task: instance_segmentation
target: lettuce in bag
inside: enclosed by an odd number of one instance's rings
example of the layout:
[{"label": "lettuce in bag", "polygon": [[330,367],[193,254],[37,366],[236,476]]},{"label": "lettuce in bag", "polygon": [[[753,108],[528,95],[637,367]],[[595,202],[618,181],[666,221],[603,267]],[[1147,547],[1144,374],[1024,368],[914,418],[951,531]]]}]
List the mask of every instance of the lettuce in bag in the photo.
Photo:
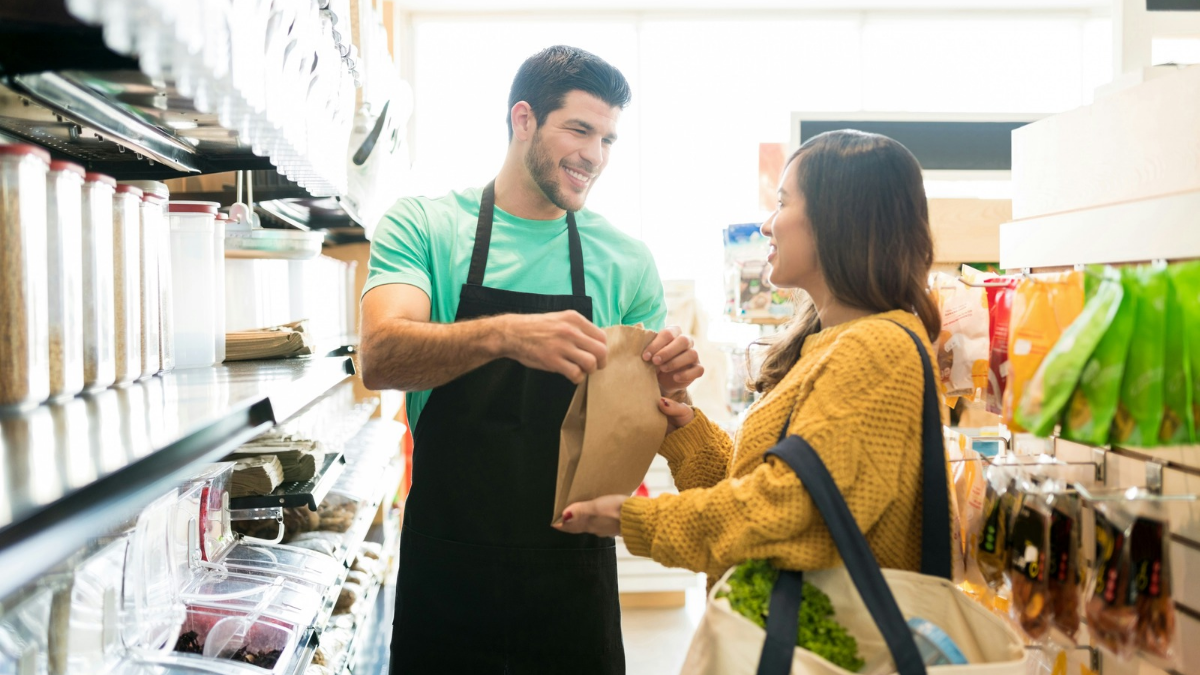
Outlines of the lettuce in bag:
[{"label": "lettuce in bag", "polygon": [[1036,374],[1026,387],[1017,410],[1016,421],[1027,430],[1039,436],[1049,436],[1078,383],[1085,365],[1094,352],[1117,313],[1123,296],[1122,286],[1114,279],[1099,285],[1076,320],[1066,329],[1042,362]]},{"label": "lettuce in bag", "polygon": [[1137,334],[1131,342],[1122,383],[1121,395],[1111,437],[1111,442],[1150,448],[1157,445],[1163,417],[1166,313],[1166,304],[1169,285],[1166,266],[1142,266],[1135,270],[1137,282],[1134,286],[1137,303],[1135,322]]},{"label": "lettuce in bag", "polygon": [[[1180,347],[1184,353],[1189,371],[1187,375],[1188,399],[1191,405],[1191,425],[1189,431],[1189,441],[1194,442],[1200,441],[1200,261],[1172,265],[1168,270],[1178,309],[1182,335]],[[1167,387],[1173,386],[1169,374]],[[1172,338],[1168,337],[1169,345]]]},{"label": "lettuce in bag", "polygon": [[1136,283],[1132,270],[1121,272],[1109,268],[1103,275],[1103,283],[1114,283],[1122,288],[1122,296],[1115,316],[1084,368],[1062,420],[1062,436],[1068,440],[1096,445],[1107,444],[1113,419],[1116,413],[1126,359],[1133,331],[1136,311],[1136,299],[1129,287]]}]

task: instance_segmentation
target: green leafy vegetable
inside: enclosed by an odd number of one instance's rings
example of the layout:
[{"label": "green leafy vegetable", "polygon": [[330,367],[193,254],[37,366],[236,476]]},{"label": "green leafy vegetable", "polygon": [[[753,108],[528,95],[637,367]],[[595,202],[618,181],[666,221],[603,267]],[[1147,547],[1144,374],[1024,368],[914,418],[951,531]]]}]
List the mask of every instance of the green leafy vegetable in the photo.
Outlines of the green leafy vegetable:
[{"label": "green leafy vegetable", "polygon": [[[834,608],[828,596],[810,583],[804,582],[797,646],[810,651],[844,669],[855,672],[863,668],[864,662],[859,656],[857,641],[834,618]],[[765,628],[771,592],[779,573],[767,561],[753,560],[742,563],[728,579],[729,589],[718,592],[718,597],[728,598],[731,608],[761,627]]]}]

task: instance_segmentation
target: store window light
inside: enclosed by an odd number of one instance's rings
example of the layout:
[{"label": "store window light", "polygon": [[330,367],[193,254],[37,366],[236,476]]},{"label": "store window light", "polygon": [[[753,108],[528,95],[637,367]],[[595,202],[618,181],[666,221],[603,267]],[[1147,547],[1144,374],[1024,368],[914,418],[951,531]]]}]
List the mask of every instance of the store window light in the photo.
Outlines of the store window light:
[{"label": "store window light", "polygon": [[1175,37],[1153,38],[1151,45],[1151,65],[1189,65],[1200,64],[1200,35],[1190,37]]}]

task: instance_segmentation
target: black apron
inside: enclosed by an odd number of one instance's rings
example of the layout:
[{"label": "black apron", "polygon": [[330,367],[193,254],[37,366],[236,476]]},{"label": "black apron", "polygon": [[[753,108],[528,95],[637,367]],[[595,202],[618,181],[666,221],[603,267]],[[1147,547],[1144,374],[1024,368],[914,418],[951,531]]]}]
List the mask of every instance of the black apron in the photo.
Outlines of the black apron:
[{"label": "black apron", "polygon": [[[562,533],[550,527],[556,487],[560,428],[576,387],[565,376],[529,368],[507,358],[494,361],[433,390],[414,430],[413,483],[406,502],[391,656],[392,675],[537,673],[624,674],[614,539]],[[572,295],[551,296],[487,288],[483,284],[493,223],[494,183],[484,188],[468,280],[462,287],[456,322],[505,313],[531,314],[573,310],[592,320],[592,299],[586,295],[581,244],[573,213],[567,213]]]}]

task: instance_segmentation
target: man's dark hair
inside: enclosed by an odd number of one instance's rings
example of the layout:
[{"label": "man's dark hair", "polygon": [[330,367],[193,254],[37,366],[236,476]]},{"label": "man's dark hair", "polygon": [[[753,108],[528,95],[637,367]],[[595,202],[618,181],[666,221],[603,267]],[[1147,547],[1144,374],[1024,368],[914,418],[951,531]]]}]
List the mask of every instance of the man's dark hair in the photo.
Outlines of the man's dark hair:
[{"label": "man's dark hair", "polygon": [[615,107],[623,108],[628,105],[631,95],[629,83],[620,71],[596,55],[578,48],[560,45],[546,48],[526,60],[516,74],[509,94],[507,121],[510,141],[513,135],[511,110],[520,100],[528,103],[537,122],[541,125],[549,114],[561,108],[568,93],[575,90],[586,92]]}]

